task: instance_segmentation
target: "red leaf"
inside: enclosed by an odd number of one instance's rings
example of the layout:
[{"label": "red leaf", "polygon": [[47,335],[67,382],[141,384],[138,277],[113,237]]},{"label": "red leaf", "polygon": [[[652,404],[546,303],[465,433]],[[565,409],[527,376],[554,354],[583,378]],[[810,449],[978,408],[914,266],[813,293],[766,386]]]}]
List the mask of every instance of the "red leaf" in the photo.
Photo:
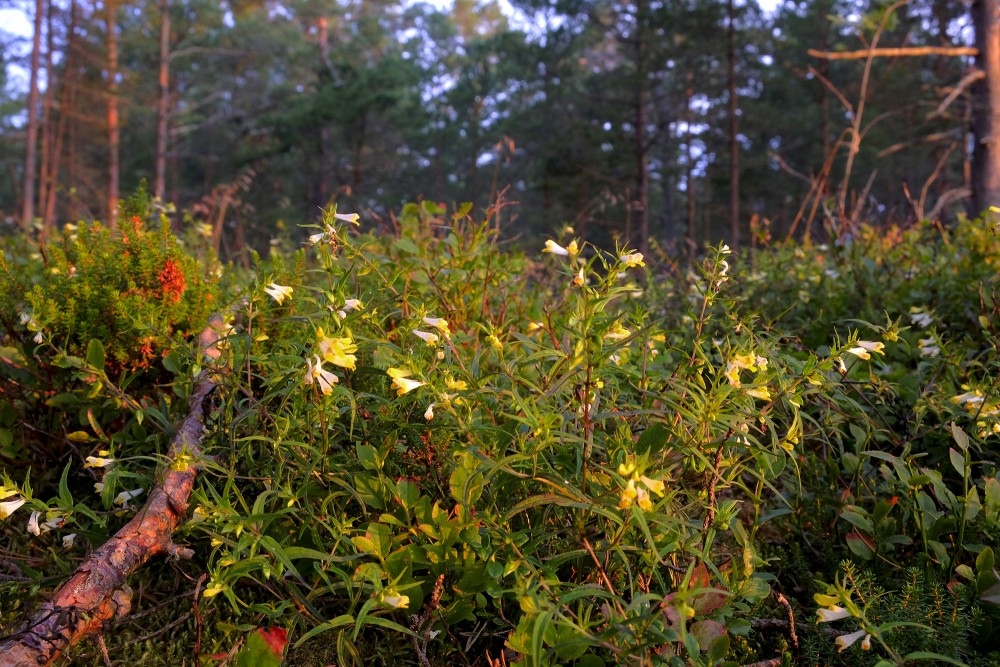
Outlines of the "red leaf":
[{"label": "red leaf", "polygon": [[258,628],[257,633],[264,639],[268,646],[274,653],[277,657],[281,657],[287,644],[287,632],[285,628],[277,627],[272,628]]}]

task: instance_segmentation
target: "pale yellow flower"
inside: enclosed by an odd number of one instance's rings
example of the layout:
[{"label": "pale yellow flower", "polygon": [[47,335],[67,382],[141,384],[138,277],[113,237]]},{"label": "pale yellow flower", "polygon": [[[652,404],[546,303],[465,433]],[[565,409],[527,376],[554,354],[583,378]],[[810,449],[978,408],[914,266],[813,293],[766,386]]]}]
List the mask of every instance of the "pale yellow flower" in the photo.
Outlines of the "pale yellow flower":
[{"label": "pale yellow flower", "polygon": [[282,286],[273,282],[263,289],[269,295],[280,305],[283,303],[286,298],[290,297],[293,291],[293,288],[288,286]]},{"label": "pale yellow flower", "polygon": [[19,496],[13,496],[12,499],[8,499],[0,503],[0,520],[5,519],[11,515],[15,511],[26,503],[25,499]]},{"label": "pale yellow flower", "polygon": [[428,406],[424,414],[425,419],[429,421],[434,418],[434,408],[437,403],[432,403],[428,405]]},{"label": "pale yellow flower", "polygon": [[100,468],[107,467],[115,463],[116,459],[100,457],[88,456],[85,463],[84,468],[91,468],[89,467]]},{"label": "pale yellow flower", "polygon": [[640,479],[643,484],[651,491],[657,495],[662,497],[664,495],[665,485],[663,481],[651,479],[645,476],[641,476]]},{"label": "pale yellow flower", "polygon": [[396,388],[398,397],[425,385],[425,382],[409,379],[408,376],[412,374],[409,370],[395,368],[388,368],[387,373],[392,379],[392,383]]},{"label": "pale yellow flower", "polygon": [[836,605],[832,605],[828,607],[817,609],[818,622],[831,622],[850,617],[851,613],[844,608]]},{"label": "pale yellow flower", "polygon": [[62,536],[62,542],[63,548],[68,549],[72,547],[77,536],[75,533],[70,533]]},{"label": "pale yellow flower", "polygon": [[41,531],[39,527],[39,521],[40,513],[37,509],[31,513],[27,525],[27,532],[28,532],[36,536],[40,535]]},{"label": "pale yellow flower", "polygon": [[632,268],[639,266],[645,266],[643,253],[634,252],[622,255],[621,255],[620,259],[627,267]]},{"label": "pale yellow flower", "polygon": [[423,331],[414,329],[412,333],[423,340],[430,347],[434,346],[439,340],[439,336],[433,333]]},{"label": "pale yellow flower", "polygon": [[446,339],[450,339],[451,332],[448,323],[445,319],[426,316],[422,318],[423,323],[439,330]]},{"label": "pale yellow flower", "polygon": [[852,645],[858,640],[868,634],[864,629],[862,629],[855,632],[839,636],[835,638],[835,642],[838,648],[838,651],[841,652]]},{"label": "pale yellow flower", "polygon": [[145,492],[143,488],[139,488],[129,491],[123,491],[116,496],[114,500],[114,504],[123,505]]},{"label": "pale yellow flower", "polygon": [[334,374],[322,368],[322,362],[318,355],[314,355],[312,360],[306,359],[307,363],[307,368],[305,376],[303,380],[304,384],[311,385],[316,382],[320,390],[324,395],[329,395],[333,390],[333,385],[339,382],[339,378]]},{"label": "pale yellow flower", "polygon": [[574,278],[572,282],[573,285],[582,287],[586,285],[587,282],[584,267],[581,267],[578,273]]},{"label": "pale yellow flower", "polygon": [[763,400],[770,401],[772,397],[767,386],[758,388],[747,390],[747,395]]},{"label": "pale yellow flower", "polygon": [[555,242],[551,240],[546,240],[544,248],[542,252],[545,253],[549,253],[560,256],[569,256],[570,254],[569,250],[559,245]]}]

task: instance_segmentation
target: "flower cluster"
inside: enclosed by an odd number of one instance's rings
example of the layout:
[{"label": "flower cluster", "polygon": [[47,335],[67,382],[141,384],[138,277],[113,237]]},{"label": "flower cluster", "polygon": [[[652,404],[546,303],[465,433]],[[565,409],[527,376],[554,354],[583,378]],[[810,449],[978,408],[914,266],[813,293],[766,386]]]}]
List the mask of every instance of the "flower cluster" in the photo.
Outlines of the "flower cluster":
[{"label": "flower cluster", "polygon": [[651,492],[662,498],[665,490],[664,481],[652,479],[644,475],[639,474],[634,463],[630,462],[619,465],[618,474],[624,478],[628,477],[628,482],[622,492],[619,507],[623,509],[630,508],[635,501],[643,511],[650,511],[654,507],[649,493]]}]

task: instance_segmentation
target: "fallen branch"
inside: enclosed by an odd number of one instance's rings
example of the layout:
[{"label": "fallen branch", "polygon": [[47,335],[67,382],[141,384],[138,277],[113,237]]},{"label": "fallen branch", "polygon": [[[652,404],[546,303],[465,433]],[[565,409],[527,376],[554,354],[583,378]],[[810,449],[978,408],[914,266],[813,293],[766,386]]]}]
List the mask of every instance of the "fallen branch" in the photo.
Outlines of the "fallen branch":
[{"label": "fallen branch", "polygon": [[976,56],[980,53],[976,47],[950,47],[920,46],[918,47],[908,47],[894,48],[890,47],[839,52],[821,51],[810,48],[807,52],[809,56],[827,60],[851,60],[864,59],[870,57],[908,57],[933,55],[946,56]]},{"label": "fallen branch", "polygon": [[[65,650],[87,636],[99,633],[107,622],[124,617],[130,612],[132,593],[126,582],[128,577],[154,556],[165,554],[174,558],[192,558],[193,551],[180,547],[171,540],[172,533],[186,517],[189,498],[199,466],[197,460],[204,427],[204,401],[215,387],[215,380],[207,371],[198,378],[191,396],[189,412],[181,424],[168,449],[168,455],[173,459],[183,452],[195,460],[182,470],[170,468],[149,494],[147,502],[134,518],[104,544],[95,550],[22,629],[0,645],[0,667],[36,667],[50,664]],[[205,353],[217,358],[217,349],[208,347],[218,338],[217,328],[209,327],[201,340]]]}]

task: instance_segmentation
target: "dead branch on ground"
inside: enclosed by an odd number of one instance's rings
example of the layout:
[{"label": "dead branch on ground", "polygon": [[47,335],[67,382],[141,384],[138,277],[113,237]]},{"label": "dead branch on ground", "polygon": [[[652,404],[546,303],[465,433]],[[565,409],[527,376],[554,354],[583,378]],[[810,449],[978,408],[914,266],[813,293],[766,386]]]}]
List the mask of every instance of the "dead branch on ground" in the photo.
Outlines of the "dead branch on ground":
[{"label": "dead branch on ground", "polygon": [[[181,453],[190,458],[192,463],[167,469],[161,480],[151,491],[145,504],[130,521],[104,544],[93,552],[75,572],[19,631],[0,645],[0,667],[36,667],[50,664],[67,649],[87,636],[100,633],[108,622],[126,616],[131,608],[132,593],[126,579],[152,558],[161,554],[176,558],[192,558],[193,552],[174,543],[171,538],[173,532],[186,518],[189,497],[199,468],[200,446],[204,430],[204,402],[217,385],[211,372],[205,372],[198,378],[190,399],[189,412],[180,425],[168,449],[168,457],[176,460]],[[221,320],[211,323],[200,338],[203,351],[214,358],[219,356],[218,350],[210,346],[219,338]]]}]

